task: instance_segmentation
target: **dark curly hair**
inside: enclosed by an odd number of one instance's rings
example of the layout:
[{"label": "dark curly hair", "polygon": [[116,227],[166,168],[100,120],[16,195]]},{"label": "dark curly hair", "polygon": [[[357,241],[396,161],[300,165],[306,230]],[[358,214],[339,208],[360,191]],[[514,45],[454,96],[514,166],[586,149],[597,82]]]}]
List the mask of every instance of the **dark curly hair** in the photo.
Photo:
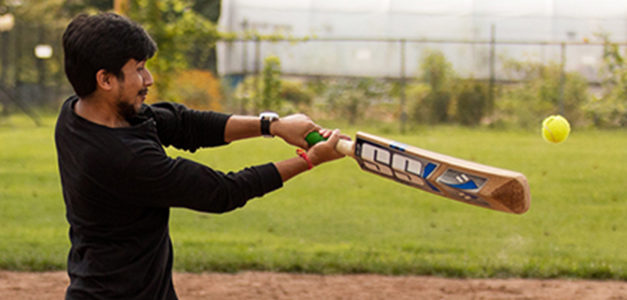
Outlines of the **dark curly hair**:
[{"label": "dark curly hair", "polygon": [[99,70],[103,69],[122,79],[121,68],[131,59],[142,61],[151,58],[157,50],[157,45],[145,30],[138,24],[122,16],[112,13],[101,13],[91,16],[84,14],[79,15],[73,19],[64,32],[63,39],[65,73],[75,92],[80,97],[85,97],[96,91],[96,74]]}]

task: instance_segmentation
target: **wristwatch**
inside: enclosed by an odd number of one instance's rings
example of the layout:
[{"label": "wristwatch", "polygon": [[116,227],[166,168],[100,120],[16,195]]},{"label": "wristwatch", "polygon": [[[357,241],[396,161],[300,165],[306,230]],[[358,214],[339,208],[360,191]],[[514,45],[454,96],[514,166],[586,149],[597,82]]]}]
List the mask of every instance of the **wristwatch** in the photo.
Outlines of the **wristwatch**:
[{"label": "wristwatch", "polygon": [[261,134],[265,137],[270,138],[274,136],[270,133],[270,126],[271,122],[277,121],[279,119],[279,115],[277,113],[268,111],[269,112],[263,112],[259,115],[260,119],[261,129]]}]

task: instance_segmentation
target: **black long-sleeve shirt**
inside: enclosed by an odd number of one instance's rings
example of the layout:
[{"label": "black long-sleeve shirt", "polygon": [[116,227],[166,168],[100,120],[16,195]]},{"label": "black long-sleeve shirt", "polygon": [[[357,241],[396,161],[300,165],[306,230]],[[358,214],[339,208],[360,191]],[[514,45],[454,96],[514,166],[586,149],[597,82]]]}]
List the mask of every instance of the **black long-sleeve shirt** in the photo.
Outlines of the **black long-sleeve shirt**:
[{"label": "black long-sleeve shirt", "polygon": [[224,129],[229,116],[221,113],[190,110],[181,105],[170,103],[144,105],[129,127],[111,128],[96,124],[78,116],[72,109],[79,98],[72,96],[64,103],[57,121],[55,137],[67,219],[70,225],[69,236],[72,244],[68,259],[68,273],[71,281],[65,299],[177,299],[172,283],[172,248],[168,229],[169,207],[183,207],[206,212],[222,213],[243,206],[249,199],[260,196],[282,186],[281,178],[273,163],[247,168],[239,172],[225,174],[181,157],[174,159],[167,156],[162,146],[171,146],[192,151],[202,147],[224,145]]}]

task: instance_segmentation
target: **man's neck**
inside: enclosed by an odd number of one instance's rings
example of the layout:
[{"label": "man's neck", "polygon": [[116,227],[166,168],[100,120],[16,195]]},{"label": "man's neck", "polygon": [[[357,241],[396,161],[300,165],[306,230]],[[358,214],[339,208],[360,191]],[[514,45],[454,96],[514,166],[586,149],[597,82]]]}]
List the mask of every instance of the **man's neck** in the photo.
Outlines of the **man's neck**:
[{"label": "man's neck", "polygon": [[112,128],[127,127],[131,125],[128,122],[118,114],[115,108],[109,102],[95,99],[85,98],[79,98],[74,107],[74,112],[83,118],[97,124]]}]

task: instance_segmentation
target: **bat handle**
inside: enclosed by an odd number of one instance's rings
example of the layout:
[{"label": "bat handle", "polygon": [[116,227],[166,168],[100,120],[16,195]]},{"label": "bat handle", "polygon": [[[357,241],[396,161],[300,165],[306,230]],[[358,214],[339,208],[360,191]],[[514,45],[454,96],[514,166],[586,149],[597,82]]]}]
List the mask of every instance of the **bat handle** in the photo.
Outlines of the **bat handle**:
[{"label": "bat handle", "polygon": [[[354,142],[349,140],[340,139],[336,145],[336,150],[341,153],[353,157],[354,155]],[[308,134],[305,139],[310,146],[312,146],[322,141],[327,140],[318,133],[314,131]]]}]

